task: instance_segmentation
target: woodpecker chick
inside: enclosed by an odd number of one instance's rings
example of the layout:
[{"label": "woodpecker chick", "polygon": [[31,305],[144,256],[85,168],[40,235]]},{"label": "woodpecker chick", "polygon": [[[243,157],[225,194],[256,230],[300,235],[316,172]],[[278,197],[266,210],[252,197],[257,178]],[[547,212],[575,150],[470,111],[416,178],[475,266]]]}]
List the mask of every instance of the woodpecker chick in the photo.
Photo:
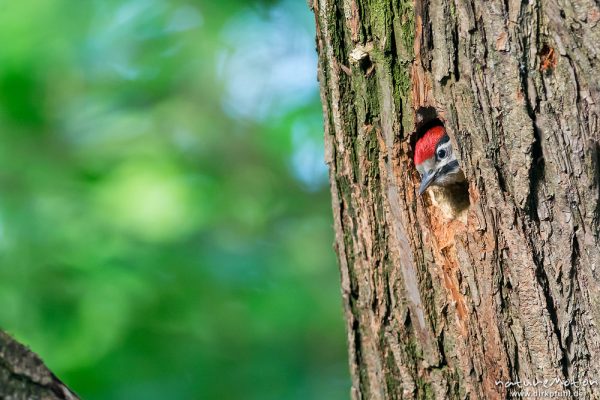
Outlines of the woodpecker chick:
[{"label": "woodpecker chick", "polygon": [[464,176],[457,160],[453,153],[451,142],[443,126],[434,126],[426,131],[426,133],[417,141],[415,149],[414,161],[417,169],[421,175],[421,182],[419,190],[419,196],[430,186],[440,186],[445,187],[465,180]]}]

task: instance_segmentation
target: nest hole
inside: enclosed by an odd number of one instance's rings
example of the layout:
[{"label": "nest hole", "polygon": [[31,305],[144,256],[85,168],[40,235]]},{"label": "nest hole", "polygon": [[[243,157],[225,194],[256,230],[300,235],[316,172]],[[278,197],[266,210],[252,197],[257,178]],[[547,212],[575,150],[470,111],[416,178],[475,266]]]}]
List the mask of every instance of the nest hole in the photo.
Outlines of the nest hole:
[{"label": "nest hole", "polygon": [[[469,184],[464,175],[461,168],[462,181],[445,186],[430,186],[423,194],[423,196],[428,196],[432,204],[439,209],[446,218],[452,220],[459,219],[466,223],[467,212],[470,206],[469,189]],[[416,111],[415,120],[415,127],[411,140],[411,146],[414,150],[418,140],[423,137],[428,130],[439,125],[445,128],[445,125],[437,110],[433,107],[421,107]],[[457,141],[451,140],[454,148]],[[453,139],[451,133],[446,130],[447,134]],[[457,149],[453,148],[456,154],[460,154]]]},{"label": "nest hole", "polygon": [[411,136],[411,145],[414,150],[417,141],[431,128],[437,126],[444,126],[443,122],[438,115],[437,110],[433,107],[421,107],[416,111],[415,118],[415,127]]}]

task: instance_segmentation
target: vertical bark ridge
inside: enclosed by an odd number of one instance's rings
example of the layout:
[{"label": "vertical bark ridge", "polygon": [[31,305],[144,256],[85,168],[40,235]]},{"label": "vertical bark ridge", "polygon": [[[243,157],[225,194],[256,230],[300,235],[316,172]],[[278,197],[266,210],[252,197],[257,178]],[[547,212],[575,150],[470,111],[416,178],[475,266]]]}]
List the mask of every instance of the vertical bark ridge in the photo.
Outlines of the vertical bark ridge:
[{"label": "vertical bark ridge", "polygon": [[[321,93],[324,108],[326,159],[329,166],[335,230],[349,340],[353,398],[506,398],[510,392],[496,381],[569,380],[600,379],[600,290],[600,205],[600,150],[598,129],[600,29],[600,9],[594,1],[447,0],[314,0]],[[412,163],[412,137],[421,109],[432,106],[445,124],[469,182],[470,207],[462,217],[450,218],[444,210],[444,197],[435,190],[420,198],[415,194],[419,178]],[[598,385],[579,387],[578,398],[600,397]],[[558,381],[553,381],[552,389],[565,389]]]}]

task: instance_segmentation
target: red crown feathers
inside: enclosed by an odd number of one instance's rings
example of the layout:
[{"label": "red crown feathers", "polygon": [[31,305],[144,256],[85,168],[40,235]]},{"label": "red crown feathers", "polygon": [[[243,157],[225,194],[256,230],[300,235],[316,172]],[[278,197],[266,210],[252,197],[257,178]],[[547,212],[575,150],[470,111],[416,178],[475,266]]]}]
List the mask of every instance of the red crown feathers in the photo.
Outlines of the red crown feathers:
[{"label": "red crown feathers", "polygon": [[416,143],[414,159],[415,165],[419,165],[424,161],[434,156],[436,145],[442,137],[446,134],[443,126],[434,126],[426,131],[426,132]]}]

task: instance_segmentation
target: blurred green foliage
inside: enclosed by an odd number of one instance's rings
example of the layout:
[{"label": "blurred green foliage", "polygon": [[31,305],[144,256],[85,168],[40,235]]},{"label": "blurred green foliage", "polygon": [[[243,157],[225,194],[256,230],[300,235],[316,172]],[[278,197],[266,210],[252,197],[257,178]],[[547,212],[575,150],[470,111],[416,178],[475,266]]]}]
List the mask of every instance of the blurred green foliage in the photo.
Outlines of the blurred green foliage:
[{"label": "blurred green foliage", "polygon": [[66,0],[27,0],[0,4],[0,258],[0,326],[33,348],[64,381],[86,399],[324,399],[347,398],[349,385],[337,269],[335,264],[326,171],[323,164],[321,111],[316,82],[313,21],[304,1]]}]

